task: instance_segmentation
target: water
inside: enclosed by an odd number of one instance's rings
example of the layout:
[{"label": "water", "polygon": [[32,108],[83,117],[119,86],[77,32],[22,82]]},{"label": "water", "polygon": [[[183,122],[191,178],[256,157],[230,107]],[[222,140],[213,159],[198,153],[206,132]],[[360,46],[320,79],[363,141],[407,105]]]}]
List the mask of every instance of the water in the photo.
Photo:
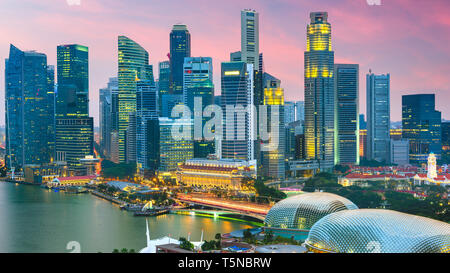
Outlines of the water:
[{"label": "water", "polygon": [[[17,185],[0,181],[0,252],[71,252],[66,247],[70,241],[80,242],[81,252],[100,252],[109,253],[116,249],[128,248],[138,251],[146,246],[145,223],[145,217],[134,217],[132,213],[120,210],[118,206],[90,194],[77,194],[57,193],[35,186]],[[155,217],[148,218],[151,239],[154,239],[169,235],[173,238],[186,237],[190,231],[192,241],[199,241],[202,228],[204,231],[204,239],[208,240],[213,239],[216,233],[227,233],[237,229],[250,228],[251,226],[241,222],[228,221],[209,218],[168,214]]]}]

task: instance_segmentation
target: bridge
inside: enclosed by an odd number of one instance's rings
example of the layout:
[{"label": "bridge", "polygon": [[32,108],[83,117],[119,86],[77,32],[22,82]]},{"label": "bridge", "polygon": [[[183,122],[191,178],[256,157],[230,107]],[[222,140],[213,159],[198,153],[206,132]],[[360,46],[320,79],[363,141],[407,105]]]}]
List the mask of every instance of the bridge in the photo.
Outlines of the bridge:
[{"label": "bridge", "polygon": [[[237,214],[251,217],[263,221],[265,217],[270,209],[271,205],[261,205],[249,202],[241,201],[234,201],[217,198],[209,196],[199,195],[182,194],[178,194],[174,200],[183,203],[193,204],[216,209],[218,209],[221,211],[216,211],[216,215],[226,215]],[[208,211],[210,214],[211,212],[209,209]]]}]

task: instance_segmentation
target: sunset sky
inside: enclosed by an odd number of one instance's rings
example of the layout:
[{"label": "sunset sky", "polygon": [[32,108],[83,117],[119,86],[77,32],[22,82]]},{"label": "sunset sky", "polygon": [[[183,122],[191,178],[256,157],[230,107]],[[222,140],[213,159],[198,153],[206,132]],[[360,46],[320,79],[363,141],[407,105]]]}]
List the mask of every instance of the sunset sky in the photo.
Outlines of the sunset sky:
[{"label": "sunset sky", "polygon": [[106,85],[109,77],[117,76],[117,35],[125,35],[142,45],[148,51],[157,76],[157,62],[165,60],[169,49],[169,34],[173,24],[182,23],[187,25],[191,35],[192,56],[212,56],[214,63],[215,94],[220,94],[220,62],[229,61],[229,53],[240,49],[240,10],[248,7],[260,12],[260,50],[264,55],[264,65],[267,72],[280,79],[285,90],[285,100],[303,100],[303,56],[306,45],[306,26],[309,22],[309,13],[313,11],[327,11],[332,28],[332,40],[336,63],[356,63],[360,65],[360,113],[366,113],[365,91],[365,75],[370,67],[374,73],[391,73],[391,121],[401,121],[401,95],[419,93],[436,93],[437,109],[443,112],[443,118],[450,120],[450,0],[381,0],[382,6],[369,6],[366,0],[162,0],[79,0],[81,5],[68,5],[78,0],[0,0],[0,95],[2,99],[0,105],[0,124],[4,124],[4,59],[8,57],[10,43],[23,50],[34,50],[48,54],[48,64],[56,65],[56,45],[78,43],[89,47],[90,76],[90,111],[98,127],[98,90]]}]

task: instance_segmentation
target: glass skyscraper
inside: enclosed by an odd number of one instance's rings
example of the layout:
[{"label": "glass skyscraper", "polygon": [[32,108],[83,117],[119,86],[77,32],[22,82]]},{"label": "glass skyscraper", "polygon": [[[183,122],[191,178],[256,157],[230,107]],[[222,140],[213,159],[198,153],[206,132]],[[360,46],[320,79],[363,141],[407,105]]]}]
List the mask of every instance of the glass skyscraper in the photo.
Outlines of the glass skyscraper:
[{"label": "glass skyscraper", "polygon": [[172,94],[183,94],[183,70],[184,58],[191,56],[191,37],[186,25],[174,25],[172,30],[170,34],[170,68],[171,82],[170,80]]},{"label": "glass skyscraper", "polygon": [[13,45],[10,46],[9,58],[5,60],[5,99],[6,109],[5,113],[6,127],[6,166],[15,168],[22,167],[27,164],[41,164],[50,163],[54,156],[54,137],[53,133],[54,125],[54,112],[52,108],[54,105],[54,76],[50,74],[55,71],[47,66],[47,58],[45,54],[32,51],[22,51]]},{"label": "glass skyscraper", "polygon": [[84,175],[86,170],[79,161],[87,156],[93,155],[93,118],[89,116],[89,80],[88,47],[76,44],[69,45],[61,45],[57,47],[57,79],[58,83],[56,105],[56,160],[67,162],[69,168],[74,170],[80,175]]},{"label": "glass skyscraper", "polygon": [[359,155],[359,64],[335,64],[334,70],[335,86],[335,136],[336,140],[335,145],[335,164],[354,164],[358,165],[360,160]]},{"label": "glass skyscraper", "polygon": [[[221,64],[221,81],[222,89],[221,98],[222,108],[224,112],[223,137],[221,153],[222,158],[251,161],[255,159],[254,143],[256,139],[255,113],[251,110],[251,106],[254,105],[254,84],[253,79],[254,73],[252,64],[248,64],[244,62],[225,62]],[[231,109],[235,109],[238,105],[242,108],[232,112]]]},{"label": "glass skyscraper", "polygon": [[[202,117],[202,113],[205,107],[214,104],[214,95],[213,74],[212,58],[208,57],[187,57],[184,62],[184,83],[183,98],[184,104],[188,106],[193,115],[194,121],[201,117],[201,128],[203,128],[205,124],[210,118]],[[194,157],[199,158],[205,158],[210,154],[214,154],[214,141],[207,141],[202,138],[198,138],[194,140]],[[195,98],[201,98],[202,106],[199,108],[200,112],[195,112]]]},{"label": "glass skyscraper", "polygon": [[134,41],[125,36],[118,36],[118,66],[119,104],[118,136],[119,152],[119,161],[124,163],[127,159],[126,150],[127,145],[126,140],[126,130],[128,129],[130,113],[136,112],[136,82],[139,80],[147,80],[154,81],[152,67],[149,63],[149,55],[147,51]]},{"label": "glass skyscraper", "polygon": [[266,141],[261,141],[263,149],[261,149],[262,156],[262,167],[261,169],[264,176],[281,180],[285,179],[286,174],[285,167],[285,148],[286,142],[285,133],[284,100],[284,89],[280,88],[281,81],[272,76],[268,77],[269,74],[265,73],[264,90],[264,104],[267,108],[267,131],[270,132],[270,139]]},{"label": "glass skyscraper", "polygon": [[367,159],[382,162],[388,162],[390,153],[389,148],[390,150],[390,74],[382,75],[375,75],[371,71],[366,76],[366,80],[367,92],[366,96],[367,104],[367,138],[366,145]]},{"label": "glass skyscraper", "polygon": [[162,112],[162,108],[163,104],[162,103],[162,99],[163,95],[169,94],[170,88],[170,62],[168,61],[162,61],[164,62],[159,62],[159,70],[158,87],[159,107],[160,114]]},{"label": "glass skyscraper", "polygon": [[[254,70],[259,70],[259,14],[254,10],[246,9],[241,11],[241,57],[240,61],[243,61],[250,64],[253,64]],[[235,58],[237,57],[236,53],[231,54],[231,58]]]},{"label": "glass skyscraper", "polygon": [[100,145],[102,152],[106,158],[112,159],[111,158],[112,133],[117,131],[117,100],[118,84],[117,77],[112,77],[114,78],[110,78],[106,88],[99,89],[99,108],[100,130]]},{"label": "glass skyscraper", "polygon": [[304,54],[305,70],[305,79],[304,83],[305,97],[305,132],[306,152],[308,159],[317,160],[321,170],[331,170],[334,165],[334,81],[333,73],[334,65],[334,52],[332,51],[331,34],[331,25],[327,22],[328,14],[325,12],[312,12],[310,15],[311,22],[307,27],[307,46]]},{"label": "glass skyscraper", "polygon": [[425,163],[430,153],[434,153],[438,159],[441,157],[442,147],[441,116],[441,112],[435,110],[435,94],[419,94],[417,95],[408,95],[402,96],[402,138],[409,140],[410,149],[409,150],[410,164],[416,164]]}]

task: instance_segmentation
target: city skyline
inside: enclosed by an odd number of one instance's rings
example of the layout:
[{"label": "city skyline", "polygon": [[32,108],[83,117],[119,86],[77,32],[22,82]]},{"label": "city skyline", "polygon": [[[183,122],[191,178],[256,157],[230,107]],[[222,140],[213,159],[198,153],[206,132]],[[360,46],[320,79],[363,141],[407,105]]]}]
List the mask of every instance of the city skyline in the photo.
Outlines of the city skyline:
[{"label": "city skyline", "polygon": [[[186,24],[191,34],[192,46],[192,56],[212,56],[214,69],[218,71],[220,63],[229,59],[229,54],[240,49],[240,10],[251,7],[260,13],[260,52],[264,53],[264,66],[282,80],[286,101],[303,100],[303,54],[306,45],[305,32],[309,11],[327,11],[333,28],[333,41],[336,63],[360,63],[360,111],[365,114],[365,75],[370,67],[377,74],[391,73],[391,121],[401,121],[401,97],[407,94],[436,93],[436,107],[445,119],[450,119],[450,106],[445,104],[445,91],[450,82],[445,73],[449,65],[450,56],[445,47],[450,20],[441,15],[448,8],[442,0],[431,6],[419,0],[414,6],[402,0],[385,2],[380,6],[369,6],[366,1],[343,1],[338,4],[323,0],[313,4],[306,1],[280,1],[277,5],[255,1],[244,5],[235,1],[213,5],[199,0],[189,4],[178,2],[172,4],[147,2],[143,4],[136,0],[126,4],[116,3],[107,5],[105,1],[82,1],[80,6],[68,6],[65,0],[59,3],[22,1],[18,3],[7,1],[11,14],[21,14],[20,22],[6,13],[2,20],[8,20],[9,29],[3,29],[0,57],[6,59],[10,42],[25,50],[31,49],[48,55],[48,65],[56,65],[56,45],[74,43],[88,45],[90,52],[90,91],[90,116],[95,116],[95,125],[98,126],[98,105],[99,89],[104,88],[109,78],[117,75],[117,36],[126,35],[137,42],[149,52],[150,64],[156,68],[158,62],[166,60],[169,50],[169,34],[173,25],[179,23]],[[215,73],[214,80],[216,95],[220,94],[220,73]],[[31,22],[39,30],[31,32],[24,27]],[[83,31],[87,27],[97,29],[96,34]],[[443,40],[434,42],[436,32]],[[208,15],[203,18],[197,15],[207,11]],[[406,11],[405,15],[398,15],[397,10]],[[0,114],[4,114],[4,105],[1,104]],[[412,17],[416,20],[414,25],[409,22]],[[4,62],[0,62],[0,69],[4,69]],[[4,75],[0,75],[0,80],[4,82]],[[4,85],[0,90],[4,97]],[[177,5],[184,8],[171,9]],[[4,117],[0,122],[4,126]],[[112,24],[104,24],[105,20]]]}]

